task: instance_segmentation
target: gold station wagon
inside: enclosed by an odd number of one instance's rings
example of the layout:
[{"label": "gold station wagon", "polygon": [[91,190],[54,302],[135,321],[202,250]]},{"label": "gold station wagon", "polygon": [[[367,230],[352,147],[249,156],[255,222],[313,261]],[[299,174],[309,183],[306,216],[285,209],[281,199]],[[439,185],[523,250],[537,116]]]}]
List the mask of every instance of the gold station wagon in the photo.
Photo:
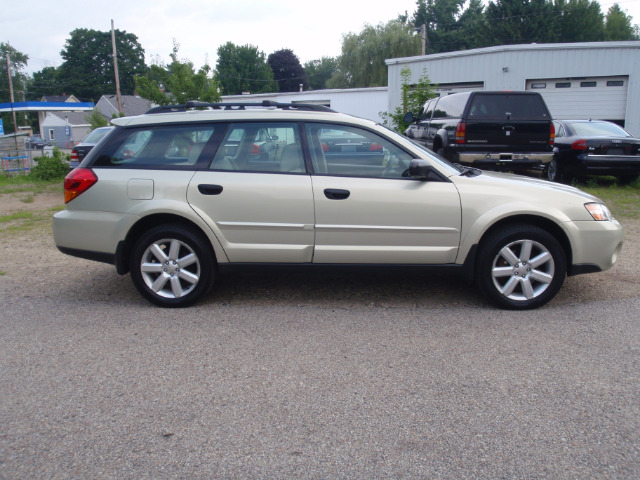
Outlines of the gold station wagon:
[{"label": "gold station wagon", "polygon": [[54,215],[53,228],[56,247],[66,254],[113,264],[119,274],[129,273],[140,294],[162,307],[184,307],[201,299],[225,271],[245,267],[379,267],[418,266],[434,273],[448,268],[477,285],[490,301],[504,308],[527,309],[542,306],[557,294],[566,276],[605,270],[613,266],[622,247],[623,230],[602,201],[575,188],[542,180],[454,165],[407,138],[373,122],[341,114],[322,106],[278,103],[212,104],[191,101],[184,105],[154,108],[142,116],[113,119],[114,128],[65,179],[66,209]]}]

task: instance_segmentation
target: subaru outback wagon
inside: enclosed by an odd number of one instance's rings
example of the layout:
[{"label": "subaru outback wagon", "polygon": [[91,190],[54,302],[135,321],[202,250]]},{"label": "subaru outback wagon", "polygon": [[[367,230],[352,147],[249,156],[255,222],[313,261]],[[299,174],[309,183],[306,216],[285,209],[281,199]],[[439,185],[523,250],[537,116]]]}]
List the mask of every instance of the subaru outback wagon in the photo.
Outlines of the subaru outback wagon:
[{"label": "subaru outback wagon", "polygon": [[613,266],[622,247],[623,229],[600,200],[575,188],[546,181],[454,165],[407,138],[373,122],[342,114],[321,106],[264,102],[260,104],[210,104],[190,102],[184,105],[156,108],[141,116],[113,119],[114,129],[64,180],[66,209],[53,215],[53,229],[56,247],[66,254],[113,264],[120,275],[130,272],[135,287],[150,301],[162,307],[183,307],[202,299],[225,270],[248,267],[314,267],[353,266],[381,267],[418,266],[433,273],[448,269],[475,283],[490,301],[504,308],[525,309],[542,306],[557,294],[566,276],[601,271]]}]

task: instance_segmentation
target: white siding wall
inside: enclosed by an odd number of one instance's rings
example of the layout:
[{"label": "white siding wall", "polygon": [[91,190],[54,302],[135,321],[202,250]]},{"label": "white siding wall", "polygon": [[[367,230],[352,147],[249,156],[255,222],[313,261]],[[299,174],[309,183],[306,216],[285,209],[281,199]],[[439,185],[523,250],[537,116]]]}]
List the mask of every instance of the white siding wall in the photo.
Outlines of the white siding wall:
[{"label": "white siding wall", "polygon": [[[563,44],[542,44],[499,46],[473,50],[387,60],[389,68],[389,110],[400,104],[400,71],[405,65],[412,69],[412,80],[417,82],[425,68],[432,83],[484,82],[485,90],[525,90],[527,80],[545,78],[601,77],[606,76],[617,77],[624,76],[629,78],[624,118],[627,130],[640,137],[640,50],[640,41],[626,42],[606,42]],[[551,110],[559,117],[589,117],[588,113],[600,107],[592,103],[599,100],[572,97],[564,100],[554,97],[554,102],[564,102],[566,109],[559,113],[561,107],[555,105]]]},{"label": "white siding wall", "polygon": [[388,102],[388,87],[377,87],[364,89],[323,90],[296,92],[223,96],[222,103],[237,102],[260,102],[267,100],[285,103],[318,103],[327,105],[336,111],[380,122],[379,113],[387,110]]}]

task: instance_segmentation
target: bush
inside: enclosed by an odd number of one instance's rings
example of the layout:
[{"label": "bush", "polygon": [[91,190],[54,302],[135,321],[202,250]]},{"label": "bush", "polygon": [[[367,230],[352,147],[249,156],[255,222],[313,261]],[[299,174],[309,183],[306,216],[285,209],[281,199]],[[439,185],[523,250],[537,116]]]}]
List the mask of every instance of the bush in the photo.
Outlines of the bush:
[{"label": "bush", "polygon": [[28,177],[47,181],[60,179],[64,178],[69,171],[69,155],[65,155],[56,147],[54,147],[52,156],[43,155],[43,156],[33,158],[38,163],[31,170],[31,171]]}]

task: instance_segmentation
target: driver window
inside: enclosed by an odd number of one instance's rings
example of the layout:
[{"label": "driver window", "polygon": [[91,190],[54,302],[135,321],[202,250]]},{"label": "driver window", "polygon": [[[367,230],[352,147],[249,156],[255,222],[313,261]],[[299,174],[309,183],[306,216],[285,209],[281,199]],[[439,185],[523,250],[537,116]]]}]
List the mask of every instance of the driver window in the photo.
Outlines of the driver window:
[{"label": "driver window", "polygon": [[322,175],[385,178],[399,178],[408,177],[408,169],[412,156],[378,134],[364,129],[341,125],[317,124],[307,124],[306,128],[311,154],[314,173]]}]

